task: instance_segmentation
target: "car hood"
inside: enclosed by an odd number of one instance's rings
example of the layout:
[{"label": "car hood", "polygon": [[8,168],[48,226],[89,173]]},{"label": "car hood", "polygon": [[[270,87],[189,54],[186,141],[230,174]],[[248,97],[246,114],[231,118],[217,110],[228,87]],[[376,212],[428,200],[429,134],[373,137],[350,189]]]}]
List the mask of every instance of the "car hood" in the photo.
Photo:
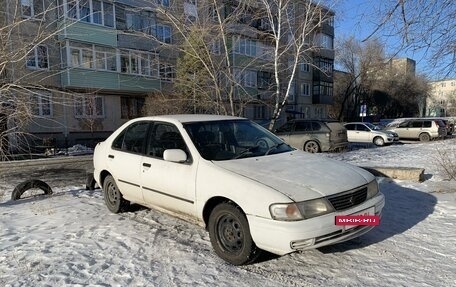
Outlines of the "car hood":
[{"label": "car hood", "polygon": [[374,179],[374,176],[368,172],[355,166],[297,150],[296,151],[260,157],[212,162],[217,166],[265,185],[282,193],[295,201],[303,201],[322,197],[353,189],[368,183]]}]

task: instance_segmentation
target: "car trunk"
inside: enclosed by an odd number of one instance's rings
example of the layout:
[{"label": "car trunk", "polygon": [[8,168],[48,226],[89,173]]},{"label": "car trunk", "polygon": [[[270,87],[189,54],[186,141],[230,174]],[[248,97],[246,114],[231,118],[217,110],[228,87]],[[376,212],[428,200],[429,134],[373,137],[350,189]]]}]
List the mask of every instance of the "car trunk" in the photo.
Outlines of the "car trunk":
[{"label": "car trunk", "polygon": [[337,122],[327,122],[326,124],[330,130],[330,140],[333,144],[337,144],[347,142],[347,133],[345,128],[341,123]]}]

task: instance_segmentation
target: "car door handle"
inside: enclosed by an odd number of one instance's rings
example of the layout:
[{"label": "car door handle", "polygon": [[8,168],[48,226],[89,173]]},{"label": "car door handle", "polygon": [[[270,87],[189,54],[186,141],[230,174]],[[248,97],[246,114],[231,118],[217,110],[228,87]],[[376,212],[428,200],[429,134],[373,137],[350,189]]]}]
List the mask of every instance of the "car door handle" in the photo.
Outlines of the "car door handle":
[{"label": "car door handle", "polygon": [[114,159],[114,155],[108,155],[108,158]]},{"label": "car door handle", "polygon": [[151,164],[149,163],[143,163],[142,165],[145,167],[151,167]]}]

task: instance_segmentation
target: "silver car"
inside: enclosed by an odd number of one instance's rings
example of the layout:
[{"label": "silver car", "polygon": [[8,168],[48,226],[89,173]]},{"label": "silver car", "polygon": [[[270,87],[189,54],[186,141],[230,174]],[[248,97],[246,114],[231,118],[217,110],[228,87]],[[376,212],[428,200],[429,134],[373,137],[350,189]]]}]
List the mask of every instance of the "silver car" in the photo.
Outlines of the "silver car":
[{"label": "silver car", "polygon": [[440,120],[434,119],[418,118],[414,119],[406,119],[402,122],[398,121],[392,122],[394,123],[385,129],[398,133],[400,139],[418,139],[421,141],[427,141],[432,140],[438,138],[443,138],[446,136],[447,132],[445,124]]},{"label": "silver car", "polygon": [[342,150],[346,148],[348,144],[347,135],[347,131],[341,123],[335,121],[325,120],[316,120],[296,119],[287,122],[273,132],[290,145],[294,147],[311,153],[315,153],[327,151]]}]

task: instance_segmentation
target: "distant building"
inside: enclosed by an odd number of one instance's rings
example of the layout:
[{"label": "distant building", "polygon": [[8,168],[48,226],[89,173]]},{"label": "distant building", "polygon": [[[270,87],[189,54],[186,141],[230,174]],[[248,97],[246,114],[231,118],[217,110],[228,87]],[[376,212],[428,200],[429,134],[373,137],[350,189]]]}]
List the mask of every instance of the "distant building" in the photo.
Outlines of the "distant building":
[{"label": "distant building", "polygon": [[[161,16],[157,9],[162,9],[185,16],[185,21],[189,25],[199,17],[214,18],[213,10],[198,7],[199,2],[186,0],[159,0],[155,1],[137,0],[32,0],[20,1],[0,0],[0,22],[2,27],[13,25],[8,45],[0,43],[5,55],[22,55],[0,70],[0,85],[14,85],[22,87],[13,92],[29,95],[31,108],[34,116],[26,131],[40,139],[50,139],[58,146],[70,146],[78,143],[91,145],[105,138],[113,131],[129,119],[141,116],[146,99],[152,94],[168,95],[174,92],[178,51],[169,47],[182,44],[182,39],[172,25]],[[230,50],[226,52],[234,63],[232,73],[237,76],[237,87],[235,93],[247,93],[252,99],[246,103],[234,103],[245,105],[242,115],[260,122],[270,121],[272,101],[271,95],[275,85],[272,69],[263,63],[271,63],[271,41],[260,36],[271,29],[255,13],[255,5],[245,4],[245,16],[241,22],[227,30]],[[292,95],[288,100],[282,115],[306,118],[326,118],[329,105],[333,102],[334,30],[334,13],[322,6],[312,41],[318,47],[300,61],[296,77],[292,84]],[[234,1],[215,1],[221,5],[222,17],[229,17]],[[298,21],[300,12],[304,5],[297,0],[288,14]],[[213,42],[214,55],[222,53]],[[0,126],[6,129],[6,122],[2,119]],[[281,76],[287,78],[288,74],[284,72]]]},{"label": "distant building", "polygon": [[456,79],[449,79],[445,80],[440,80],[431,82],[431,93],[427,101],[427,109],[426,114],[427,116],[456,117]]}]

